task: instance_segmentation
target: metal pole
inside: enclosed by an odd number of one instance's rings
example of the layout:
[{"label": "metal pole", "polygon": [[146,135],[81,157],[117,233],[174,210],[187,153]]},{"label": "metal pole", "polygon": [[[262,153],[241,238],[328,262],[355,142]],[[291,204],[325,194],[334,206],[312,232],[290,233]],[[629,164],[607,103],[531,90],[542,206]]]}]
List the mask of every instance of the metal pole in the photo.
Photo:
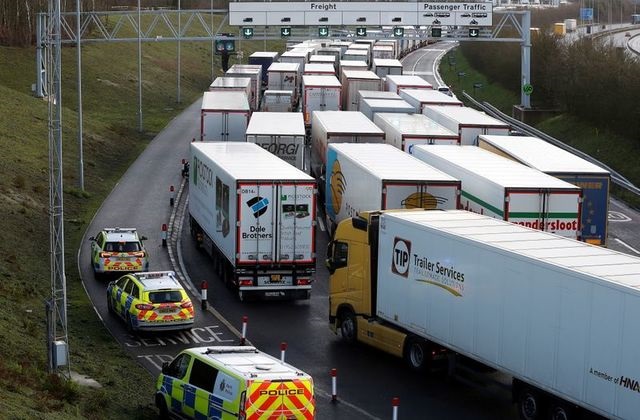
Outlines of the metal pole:
[{"label": "metal pole", "polygon": [[178,0],[178,23],[177,46],[177,103],[181,103],[181,92],[180,88],[181,70],[181,43],[180,39],[181,35],[181,2],[182,1]]},{"label": "metal pole", "polygon": [[46,36],[43,38],[43,28],[46,24],[42,24],[45,19],[44,14],[38,14],[36,22],[36,89],[35,93],[36,97],[40,98],[44,98],[43,78],[46,73],[43,67],[43,54],[44,44]]},{"label": "metal pole", "polygon": [[142,75],[141,62],[142,58],[141,49],[141,19],[140,0],[138,0],[137,4],[138,10],[138,105],[139,127],[139,132],[143,132],[143,126],[142,103]]},{"label": "metal pole", "polygon": [[[211,35],[212,33],[211,40],[211,81],[212,83],[215,77],[214,63],[215,53],[215,35],[213,31],[214,31],[214,15],[212,11],[211,16]],[[211,10],[213,10],[213,0],[211,0]]]},{"label": "metal pole", "polygon": [[531,39],[531,32],[530,28],[531,24],[531,15],[529,9],[523,14],[522,21],[522,28],[523,36],[521,52],[521,64],[522,78],[520,87],[521,91],[521,101],[523,108],[528,109],[530,108],[530,95],[525,94],[523,87],[530,82],[530,61]]},{"label": "metal pole", "polygon": [[84,192],[83,152],[83,116],[82,93],[82,75],[81,52],[81,39],[80,6],[80,0],[76,0],[76,26],[77,48],[77,83],[78,105],[78,149],[79,157],[78,155],[79,175],[79,189]]}]

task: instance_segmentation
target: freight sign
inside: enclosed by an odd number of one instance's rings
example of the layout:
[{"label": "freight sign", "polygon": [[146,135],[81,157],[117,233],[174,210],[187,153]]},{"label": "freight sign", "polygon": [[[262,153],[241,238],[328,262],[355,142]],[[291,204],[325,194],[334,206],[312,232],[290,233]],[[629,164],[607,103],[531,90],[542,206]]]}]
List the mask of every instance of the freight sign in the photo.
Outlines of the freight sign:
[{"label": "freight sign", "polygon": [[286,22],[293,26],[311,26],[318,23],[337,25],[368,26],[393,25],[446,25],[469,26],[492,26],[493,2],[454,3],[448,2],[266,2],[229,2],[229,23],[233,26],[242,26],[248,22],[257,25],[266,25]]}]

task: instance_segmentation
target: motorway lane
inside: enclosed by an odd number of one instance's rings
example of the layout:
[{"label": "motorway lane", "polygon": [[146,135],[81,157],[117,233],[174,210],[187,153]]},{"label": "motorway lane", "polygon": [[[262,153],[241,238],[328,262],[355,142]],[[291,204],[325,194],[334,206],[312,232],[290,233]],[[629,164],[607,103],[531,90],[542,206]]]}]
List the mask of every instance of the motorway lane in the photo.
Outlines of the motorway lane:
[{"label": "motorway lane", "polygon": [[172,209],[169,205],[169,185],[179,187],[182,180],[180,173],[182,158],[188,157],[189,143],[198,131],[200,101],[196,101],[182,114],[169,123],[131,166],[115,186],[96,214],[88,227],[77,257],[78,269],[84,286],[97,312],[112,335],[127,351],[155,376],[160,370],[163,361],[169,360],[183,348],[201,345],[234,344],[238,339],[224,323],[211,314],[200,311],[199,298],[191,292],[190,296],[196,307],[196,322],[191,332],[187,332],[131,335],[127,333],[123,321],[108,313],[106,305],[106,286],[109,280],[95,279],[90,262],[90,236],[94,236],[104,227],[136,227],[141,235],[147,236],[146,248],[150,255],[150,270],[174,270],[167,248],[162,247],[161,225],[168,222]]}]

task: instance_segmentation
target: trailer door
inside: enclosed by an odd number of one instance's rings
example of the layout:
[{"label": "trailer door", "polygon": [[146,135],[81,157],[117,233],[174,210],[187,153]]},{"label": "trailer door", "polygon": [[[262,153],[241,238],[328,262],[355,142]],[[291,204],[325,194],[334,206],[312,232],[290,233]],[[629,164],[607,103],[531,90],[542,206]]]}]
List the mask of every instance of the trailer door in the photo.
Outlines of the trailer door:
[{"label": "trailer door", "polygon": [[278,195],[276,215],[277,234],[276,239],[276,251],[275,262],[286,263],[298,264],[315,262],[315,187],[314,183],[290,181],[292,182],[284,182],[278,186]]}]

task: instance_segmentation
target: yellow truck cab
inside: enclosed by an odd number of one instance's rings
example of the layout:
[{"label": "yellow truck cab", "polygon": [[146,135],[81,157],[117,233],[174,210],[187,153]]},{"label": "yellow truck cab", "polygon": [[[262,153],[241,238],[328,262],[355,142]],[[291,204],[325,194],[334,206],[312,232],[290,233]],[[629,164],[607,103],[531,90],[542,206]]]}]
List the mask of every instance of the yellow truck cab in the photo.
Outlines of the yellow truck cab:
[{"label": "yellow truck cab", "polygon": [[312,377],[296,368],[250,346],[218,346],[186,349],[177,355],[172,362],[164,364],[156,384],[155,402],[163,418],[175,415],[188,418],[203,419],[313,419],[315,414],[315,403],[313,381]]}]

